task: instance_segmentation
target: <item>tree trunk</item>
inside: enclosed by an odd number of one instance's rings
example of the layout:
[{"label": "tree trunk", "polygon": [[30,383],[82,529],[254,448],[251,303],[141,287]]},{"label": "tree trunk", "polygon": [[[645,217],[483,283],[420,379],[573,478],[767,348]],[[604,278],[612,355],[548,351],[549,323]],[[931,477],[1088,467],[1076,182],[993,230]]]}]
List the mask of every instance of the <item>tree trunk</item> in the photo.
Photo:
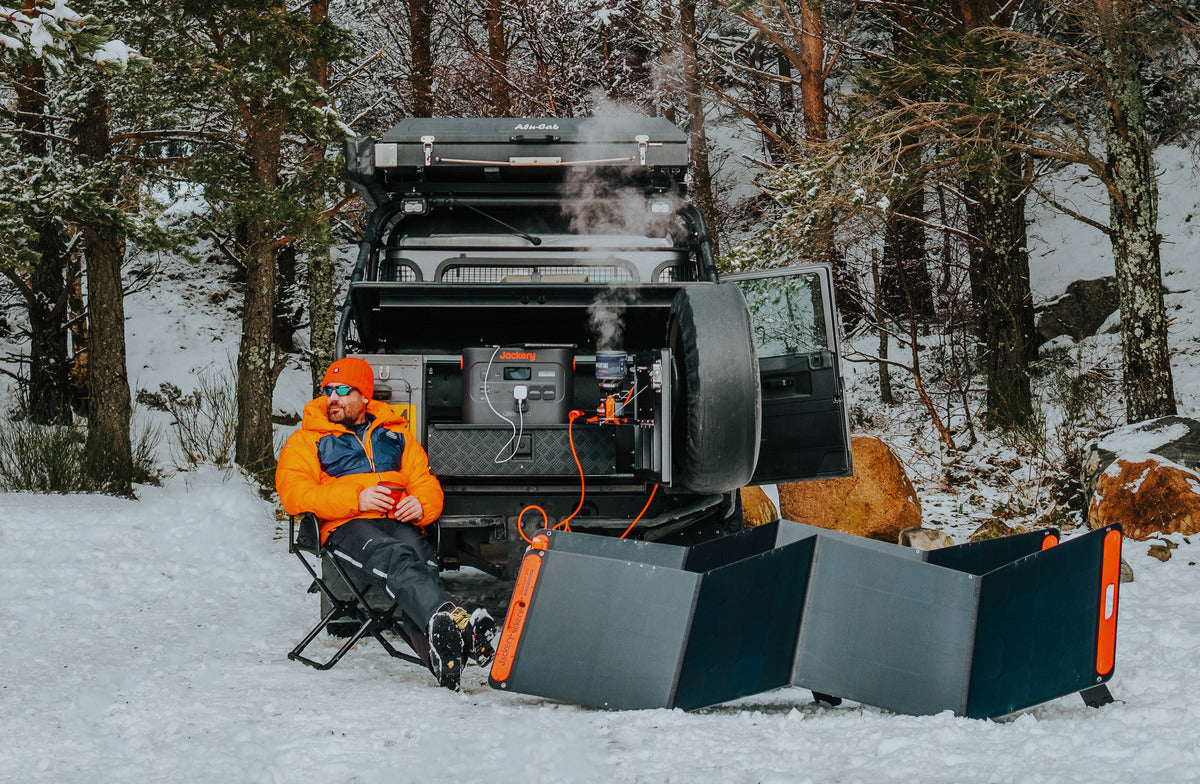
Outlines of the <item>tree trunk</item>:
[{"label": "tree trunk", "polygon": [[[974,305],[979,315],[987,389],[985,418],[990,427],[1015,430],[1029,425],[1033,415],[1029,364],[1036,354],[1032,297],[1030,288],[1025,209],[1026,193],[1026,158],[1020,154],[1002,152],[995,146],[989,159],[964,174],[964,189],[967,195],[967,224],[971,235],[969,271]],[[993,0],[958,0],[954,5],[964,35],[987,26],[1008,26],[1013,6]],[[1000,144],[999,130],[984,129],[976,143],[984,153],[988,144]]]},{"label": "tree trunk", "polygon": [[[133,464],[130,430],[131,418],[131,398],[128,380],[121,268],[124,259],[125,241],[123,235],[110,224],[85,219],[80,221],[85,244],[89,335],[87,462],[86,466],[95,484],[106,492],[132,497]],[[110,155],[109,107],[102,90],[96,88],[86,98],[86,112],[74,129],[79,151],[85,160],[97,165]],[[110,187],[105,187],[100,195],[107,203],[116,197]]]},{"label": "tree trunk", "polygon": [[297,290],[299,285],[297,257],[298,251],[296,242],[290,242],[276,249],[275,314],[272,327],[273,341],[280,353],[289,354],[296,352],[295,333],[299,327],[303,309],[297,303]]},{"label": "tree trunk", "polygon": [[[332,241],[330,226],[327,220],[316,227],[308,242],[308,271],[307,282],[310,335],[310,368],[313,396],[318,395],[325,368],[333,361],[335,346],[334,265],[331,253]],[[315,81],[323,88],[328,88],[328,68],[324,60],[317,59],[312,66],[311,72]],[[310,7],[310,18],[315,22],[324,22],[328,16],[328,0],[318,0]],[[316,144],[307,151],[310,165],[318,165],[324,155],[323,145]],[[320,209],[320,202],[313,204]]]},{"label": "tree trunk", "polygon": [[[29,273],[29,293],[26,300],[31,335],[28,382],[28,413],[31,421],[41,424],[62,423],[71,421],[69,385],[68,335],[66,321],[68,291],[65,280],[66,253],[62,227],[56,216],[31,216],[26,221],[36,236],[38,260]],[[22,152],[33,159],[47,156],[47,136],[50,130],[45,107],[46,83],[41,60],[34,60],[20,66],[21,77],[14,85]],[[32,13],[34,0],[23,0],[23,9]]]},{"label": "tree trunk", "polygon": [[[796,108],[795,91],[792,81],[793,75],[792,63],[784,53],[777,51],[776,60],[778,73],[781,78],[779,89],[779,113],[781,118],[788,121],[776,124],[775,132],[789,148],[794,147],[797,141],[791,120]],[[778,161],[782,163],[782,158]]]},{"label": "tree trunk", "polygon": [[310,366],[313,394],[318,395],[325,370],[334,359],[336,336],[336,326],[337,308],[335,304],[334,265],[331,253],[332,240],[328,223],[318,226],[310,244],[308,280],[308,303],[310,318]]},{"label": "tree trunk", "polygon": [[409,26],[411,67],[412,112],[414,117],[432,117],[434,109],[433,81],[434,61],[432,49],[432,36],[434,9],[435,3],[430,0],[408,0],[407,5]]},{"label": "tree trunk", "polygon": [[66,278],[69,288],[67,314],[70,336],[70,360],[71,404],[74,411],[86,417],[89,396],[88,385],[88,319],[86,313],[86,299],[84,292],[83,260],[77,248],[72,248],[67,255],[67,269]]},{"label": "tree trunk", "polygon": [[888,358],[890,339],[887,323],[888,318],[883,302],[881,287],[882,280],[876,252],[873,248],[872,253],[872,272],[875,291],[875,319],[878,335],[877,354],[878,358],[877,367],[880,392],[879,398],[881,403],[889,405],[894,405],[896,401],[893,392],[888,363]]},{"label": "tree trunk", "polygon": [[712,244],[714,256],[719,253],[720,220],[713,191],[709,151],[705,128],[706,121],[699,65],[696,19],[696,0],[680,0],[680,32],[682,41],[684,81],[686,96],[687,125],[692,166],[695,202],[707,225]]},{"label": "tree trunk", "polygon": [[[916,130],[901,131],[896,143],[899,168],[906,176],[898,192],[893,194],[886,216],[882,275],[885,306],[895,317],[905,313],[909,319],[928,322],[934,315],[933,285],[926,256],[926,229],[920,221],[926,217],[925,178],[921,172],[923,152],[922,133]],[[892,18],[892,51],[898,54],[911,49],[918,25],[913,16],[914,9],[905,4],[899,4],[889,11]],[[919,89],[900,87],[896,100],[920,100]]]},{"label": "tree trunk", "polygon": [[795,62],[800,82],[802,111],[804,120],[806,143],[810,148],[822,145],[828,140],[829,128],[826,95],[824,52],[824,28],[820,5],[809,0],[799,0],[800,28],[796,35],[796,55]]},{"label": "tree trunk", "polygon": [[[926,243],[925,226],[917,221],[925,217],[924,180],[919,178],[893,197],[887,210],[881,276],[881,294],[886,312],[896,319],[913,319],[919,323],[927,321],[934,315],[933,288],[926,260]],[[915,171],[920,165],[921,150],[917,134],[905,134],[900,139],[902,167],[907,171]]]},{"label": "tree trunk", "polygon": [[967,174],[966,183],[968,228],[972,238],[970,273],[974,301],[979,318],[987,388],[986,405],[988,426],[1004,429],[1016,429],[1028,425],[1032,417],[1032,398],[1029,374],[1029,363],[1033,350],[1033,315],[1026,241],[1025,194],[1018,161],[1012,155],[998,158],[995,165],[982,167]]},{"label": "tree trunk", "polygon": [[[794,46],[790,55],[800,83],[800,99],[804,128],[804,150],[816,152],[829,141],[829,114],[826,98],[825,34],[821,3],[813,0],[800,0],[798,5],[799,25],[793,30]],[[862,291],[854,271],[848,268],[839,251],[836,238],[836,215],[830,212],[823,215],[813,237],[814,248],[819,255],[816,260],[830,264],[834,271],[834,282],[843,326],[848,331],[854,328],[866,315]]]},{"label": "tree trunk", "polygon": [[71,421],[68,333],[65,316],[70,291],[64,279],[65,247],[57,220],[38,218],[30,221],[38,237],[39,259],[30,273],[29,284],[32,295],[27,301],[30,332],[30,342],[28,402],[30,421],[41,424],[63,424]]},{"label": "tree trunk", "polygon": [[509,117],[512,112],[510,89],[508,82],[508,55],[503,0],[488,0],[484,10],[488,44],[489,66],[491,70],[490,87],[490,94],[495,117]]},{"label": "tree trunk", "polygon": [[1160,238],[1157,231],[1157,187],[1151,145],[1146,132],[1146,111],[1139,69],[1140,60],[1129,16],[1136,12],[1123,1],[1097,0],[1103,45],[1101,58],[1109,101],[1105,102],[1105,139],[1108,152],[1107,168],[1110,185],[1110,223],[1115,271],[1119,289],[1124,390],[1128,423],[1176,414],[1160,259]]},{"label": "tree trunk", "polygon": [[[241,339],[238,358],[236,443],[235,461],[267,487],[271,481],[275,462],[272,423],[273,393],[276,376],[272,347],[276,260],[274,221],[267,215],[254,215],[246,221],[246,276]],[[245,156],[250,163],[252,176],[261,190],[265,193],[275,189],[279,172],[283,121],[277,110],[266,110],[259,101],[257,109],[248,123]]]}]

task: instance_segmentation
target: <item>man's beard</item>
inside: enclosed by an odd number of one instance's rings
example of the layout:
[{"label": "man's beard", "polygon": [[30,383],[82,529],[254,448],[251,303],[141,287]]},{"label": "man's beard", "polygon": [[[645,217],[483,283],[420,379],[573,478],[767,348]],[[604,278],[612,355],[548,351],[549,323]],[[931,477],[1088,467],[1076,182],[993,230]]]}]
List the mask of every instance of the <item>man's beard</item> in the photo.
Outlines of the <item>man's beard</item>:
[{"label": "man's beard", "polygon": [[328,409],[327,416],[330,421],[336,423],[341,423],[347,416],[345,408],[339,405],[336,408],[331,404]]}]

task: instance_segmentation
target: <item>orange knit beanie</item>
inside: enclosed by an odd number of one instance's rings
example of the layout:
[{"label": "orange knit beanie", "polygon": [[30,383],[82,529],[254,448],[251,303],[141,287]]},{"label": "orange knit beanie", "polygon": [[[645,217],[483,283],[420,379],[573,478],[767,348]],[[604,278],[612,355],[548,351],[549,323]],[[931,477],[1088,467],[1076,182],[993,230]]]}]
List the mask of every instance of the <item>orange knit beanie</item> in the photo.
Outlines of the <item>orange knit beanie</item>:
[{"label": "orange knit beanie", "polygon": [[348,357],[338,360],[331,364],[326,372],[322,383],[323,387],[330,385],[345,384],[352,386],[363,394],[368,400],[372,398],[374,390],[374,374],[369,364],[365,361],[356,357]]}]

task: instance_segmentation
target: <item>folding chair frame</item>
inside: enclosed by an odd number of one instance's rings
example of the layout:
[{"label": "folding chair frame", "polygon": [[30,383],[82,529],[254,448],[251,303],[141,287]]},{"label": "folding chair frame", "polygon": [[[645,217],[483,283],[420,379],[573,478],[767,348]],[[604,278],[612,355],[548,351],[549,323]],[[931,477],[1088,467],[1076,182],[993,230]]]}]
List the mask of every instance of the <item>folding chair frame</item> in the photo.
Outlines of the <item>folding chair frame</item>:
[{"label": "folding chair frame", "polygon": [[[383,610],[374,608],[365,596],[365,592],[348,573],[338,558],[330,557],[324,561],[330,564],[352,593],[351,599],[338,598],[305,554],[316,556],[318,565],[326,554],[332,555],[321,545],[317,517],[305,513],[299,520],[293,515],[289,521],[289,551],[297,557],[314,580],[309,592],[320,591],[332,606],[316,625],[288,655],[289,659],[299,661],[320,670],[331,669],[362,637],[371,636],[393,657],[424,665],[419,656],[396,649],[382,634],[391,628],[414,650],[411,640],[412,631],[405,628],[404,619],[397,615],[398,602]],[[334,621],[347,617],[358,622],[358,626],[336,653],[324,663],[302,654],[313,640]]]}]

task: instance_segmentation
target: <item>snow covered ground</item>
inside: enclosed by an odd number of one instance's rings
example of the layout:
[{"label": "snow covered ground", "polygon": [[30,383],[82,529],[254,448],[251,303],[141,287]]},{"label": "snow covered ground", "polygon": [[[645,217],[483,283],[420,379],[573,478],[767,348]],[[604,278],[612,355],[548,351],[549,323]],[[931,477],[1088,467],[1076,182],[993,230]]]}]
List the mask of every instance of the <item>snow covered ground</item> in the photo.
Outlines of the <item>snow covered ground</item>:
[{"label": "snow covered ground", "polygon": [[[277,537],[273,509],[242,481],[209,469],[177,475],[162,488],[143,487],[137,502],[104,497],[7,494],[0,540],[5,566],[0,634],[5,655],[0,690],[0,782],[356,782],[914,782],[1193,782],[1200,756],[1192,731],[1200,720],[1200,675],[1195,664],[1200,637],[1200,545],[1182,544],[1166,564],[1145,555],[1145,546],[1127,548],[1137,580],[1122,587],[1116,675],[1109,685],[1119,702],[1097,710],[1073,695],[999,721],[903,716],[849,703],[836,708],[817,706],[805,689],[787,689],[692,713],[663,710],[624,712],[589,709],[490,689],[483,670],[468,668],[459,694],[435,687],[427,671],[387,657],[374,643],[362,643],[335,668],[325,673],[286,660],[286,653],[316,618],[316,597],[303,593],[308,581]],[[480,577],[452,574],[452,583]]]},{"label": "snow covered ground", "polygon": [[[697,712],[595,710],[489,689],[485,672],[470,667],[458,695],[435,687],[429,674],[364,642],[332,671],[320,672],[286,660],[286,653],[315,621],[317,600],[278,532],[273,507],[239,476],[208,469],[174,474],[162,487],[140,486],[136,501],[89,495],[0,494],[0,557],[5,573],[0,585],[0,784],[123,782],[593,782],[1167,782],[1196,780],[1200,754],[1191,730],[1200,723],[1200,565],[1200,542],[1180,544],[1165,564],[1147,555],[1145,543],[1127,543],[1126,554],[1137,581],[1122,586],[1116,671],[1110,687],[1118,702],[1097,710],[1072,695],[997,721],[901,716],[861,705],[816,706],[806,689],[786,689]],[[237,342],[237,318],[196,279],[163,282],[129,298],[130,381],[153,392],[163,380],[190,390],[196,372],[225,370]],[[1163,259],[1181,415],[1200,417],[1200,281],[1197,182],[1190,158],[1170,151],[1159,160],[1163,178]],[[1035,226],[1033,278],[1039,301],[1059,295],[1069,281],[1112,273],[1104,242],[1069,221],[1047,219]],[[940,526],[945,520],[986,517],[992,498],[921,488],[928,518]],[[306,396],[307,372],[288,370],[281,379],[275,409],[295,413]],[[450,574],[451,590],[477,591],[480,574]],[[1091,350],[1112,351],[1114,337],[1101,335]],[[1103,217],[1103,204],[1094,200],[1088,210]]]}]

